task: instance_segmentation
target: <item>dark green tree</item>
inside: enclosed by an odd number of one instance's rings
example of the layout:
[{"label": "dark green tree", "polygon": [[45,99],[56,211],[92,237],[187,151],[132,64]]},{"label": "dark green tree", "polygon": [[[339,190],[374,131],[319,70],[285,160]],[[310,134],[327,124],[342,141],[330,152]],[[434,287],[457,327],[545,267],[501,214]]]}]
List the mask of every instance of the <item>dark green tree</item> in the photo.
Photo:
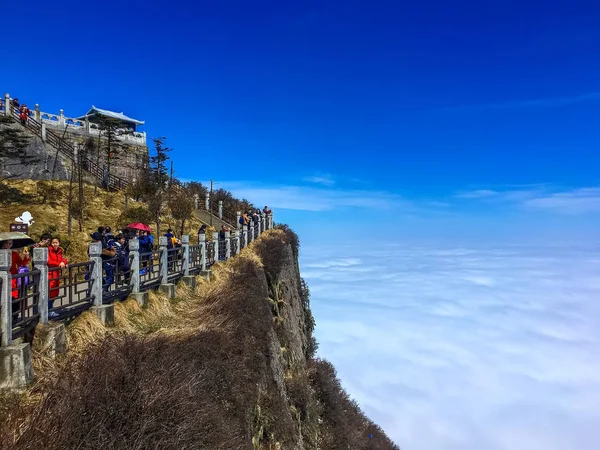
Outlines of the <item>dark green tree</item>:
[{"label": "dark green tree", "polygon": [[180,236],[184,234],[185,222],[193,217],[194,203],[193,193],[188,189],[182,186],[178,186],[174,188],[169,200],[169,205],[172,217],[177,221],[180,226]]},{"label": "dark green tree", "polygon": [[102,157],[105,161],[104,166],[104,175],[103,184],[105,188],[108,188],[108,179],[111,172],[111,168],[115,162],[121,158],[122,154],[127,150],[128,146],[122,142],[119,138],[123,133],[122,123],[117,119],[105,117],[101,117],[98,126],[100,133],[100,138],[98,148],[98,164],[100,160],[100,153],[102,153]]},{"label": "dark green tree", "polygon": [[155,154],[150,157],[150,167],[147,175],[146,198],[150,212],[156,225],[156,234],[160,237],[160,231],[161,217],[165,211],[167,196],[166,191],[168,187],[169,179],[169,173],[167,169],[167,162],[169,159],[168,153],[172,150],[164,145],[166,137],[152,138],[155,146]]}]

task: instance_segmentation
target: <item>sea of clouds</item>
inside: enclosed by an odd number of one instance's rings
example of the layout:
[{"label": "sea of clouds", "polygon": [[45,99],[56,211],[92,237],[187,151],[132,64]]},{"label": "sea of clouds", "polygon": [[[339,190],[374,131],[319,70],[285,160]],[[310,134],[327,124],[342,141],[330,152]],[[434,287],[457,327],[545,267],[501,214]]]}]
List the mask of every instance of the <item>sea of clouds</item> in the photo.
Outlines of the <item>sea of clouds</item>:
[{"label": "sea of clouds", "polygon": [[414,245],[381,241],[340,244],[336,246],[303,246],[301,253],[302,274],[310,286],[321,356],[333,361],[345,387],[372,419],[381,426],[405,450],[578,450],[597,449],[600,416],[600,257],[597,247],[504,245],[498,246]]}]

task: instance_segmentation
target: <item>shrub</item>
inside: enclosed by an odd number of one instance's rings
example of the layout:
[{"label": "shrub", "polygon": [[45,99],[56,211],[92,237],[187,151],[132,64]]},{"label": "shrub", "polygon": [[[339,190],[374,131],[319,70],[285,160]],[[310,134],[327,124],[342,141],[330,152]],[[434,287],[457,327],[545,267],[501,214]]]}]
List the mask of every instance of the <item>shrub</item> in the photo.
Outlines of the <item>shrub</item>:
[{"label": "shrub", "polygon": [[50,181],[41,180],[37,182],[37,193],[40,198],[40,204],[48,203],[54,205],[59,204],[62,200],[63,197],[62,192],[59,187]]}]

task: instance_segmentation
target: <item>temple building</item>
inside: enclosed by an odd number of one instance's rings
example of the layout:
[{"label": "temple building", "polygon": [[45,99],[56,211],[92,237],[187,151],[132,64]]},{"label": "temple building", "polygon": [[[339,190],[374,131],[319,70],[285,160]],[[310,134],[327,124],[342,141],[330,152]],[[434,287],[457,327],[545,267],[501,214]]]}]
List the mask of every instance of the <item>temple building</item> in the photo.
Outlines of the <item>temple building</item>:
[{"label": "temple building", "polygon": [[83,116],[76,118],[79,120],[87,120],[91,123],[97,125],[101,122],[103,118],[108,118],[116,120],[122,123],[123,127],[121,127],[135,133],[137,131],[136,127],[144,125],[145,121],[141,121],[125,116],[123,112],[119,113],[98,108],[92,105],[92,108]]}]

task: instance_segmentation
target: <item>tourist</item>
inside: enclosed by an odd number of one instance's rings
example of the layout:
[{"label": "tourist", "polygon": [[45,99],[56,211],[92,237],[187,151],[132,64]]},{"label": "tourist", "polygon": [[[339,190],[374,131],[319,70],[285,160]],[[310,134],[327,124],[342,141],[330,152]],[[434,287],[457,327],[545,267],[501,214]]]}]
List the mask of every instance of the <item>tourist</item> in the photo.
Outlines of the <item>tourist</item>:
[{"label": "tourist", "polygon": [[[113,246],[109,247],[107,246],[103,236],[100,231],[98,231],[91,234],[92,242],[95,243],[99,243],[102,245],[101,258],[103,262],[103,267],[105,274],[103,281],[103,291],[108,292],[111,284],[112,286],[114,279],[114,266],[110,260],[116,256],[116,250]],[[99,229],[104,229],[104,227],[99,227]]]},{"label": "tourist", "polygon": [[226,238],[226,232],[228,232],[230,231],[228,227],[226,225],[222,225],[222,227],[219,233],[219,240],[225,240]]},{"label": "tourist", "polygon": [[268,209],[268,208],[265,204],[265,207],[264,207],[262,212],[268,216],[268,215],[272,213],[272,210]]},{"label": "tourist", "polygon": [[41,235],[39,242],[31,246],[34,248],[39,248],[48,247],[51,241],[52,236],[48,233],[45,233]]},{"label": "tourist", "polygon": [[63,269],[67,266],[68,262],[63,255],[64,251],[60,246],[60,239],[55,237],[51,239],[51,244],[48,250],[48,269],[58,268],[59,270],[48,270],[49,288],[48,317],[52,319],[59,317],[58,313],[52,310],[54,306],[54,299],[59,296],[59,287]]},{"label": "tourist", "polygon": [[[141,253],[149,253],[153,252],[154,246],[154,239],[150,231],[141,231],[139,235],[139,248]],[[140,275],[145,275],[148,267],[148,262],[152,259],[152,255],[146,255],[148,254],[140,256],[140,263],[142,267],[140,271]],[[149,268],[152,270],[152,267]]]},{"label": "tourist", "polygon": [[104,240],[108,248],[109,247],[114,246],[115,237],[110,226],[105,226],[104,229]]},{"label": "tourist", "polygon": [[130,272],[129,251],[126,245],[126,240],[124,234],[118,234],[114,241],[114,247],[116,251],[117,258],[118,264],[118,276],[123,278],[124,281],[129,281],[130,277]]},{"label": "tourist", "polygon": [[23,126],[27,125],[28,119],[29,119],[30,111],[28,107],[24,104],[19,108],[19,117],[20,121]]},{"label": "tourist", "polygon": [[[23,268],[27,268],[29,263],[31,259],[27,247],[19,250],[12,250],[11,257],[11,261],[10,272],[13,276],[19,273],[23,273],[24,272]],[[9,240],[0,241],[0,249],[12,249],[13,243],[13,239],[7,239]],[[17,289],[17,280],[13,278],[12,283],[13,292],[12,290],[12,297],[16,299],[19,297],[19,293]]]},{"label": "tourist", "polygon": [[[12,250],[10,272],[12,276],[29,271],[28,265],[31,259],[27,248],[26,247],[18,251],[16,250]],[[17,322],[18,320],[20,309],[20,302],[18,301],[22,295],[20,295],[20,286],[24,288],[27,284],[27,278],[23,278],[17,279],[13,278],[11,284],[13,301],[12,306],[13,311],[12,318],[13,323]],[[0,241],[0,249],[12,249],[13,243],[13,239],[7,239],[9,240]]]},{"label": "tourist", "polygon": [[239,224],[240,222],[242,233],[244,229],[244,228],[248,226],[249,220],[248,214],[245,212],[241,215],[240,219]]},{"label": "tourist", "polygon": [[164,237],[168,238],[167,239],[167,249],[171,249],[174,247],[175,239],[176,241],[175,236],[172,230],[172,229],[169,228],[165,234]]},{"label": "tourist", "polygon": [[253,219],[255,230],[258,230],[259,223],[261,219],[261,213],[260,209],[256,209],[256,210],[253,215]]},{"label": "tourist", "polygon": [[20,108],[19,98],[15,98],[11,100],[12,105],[14,109],[15,110],[19,110]]},{"label": "tourist", "polygon": [[252,210],[253,209],[249,209],[247,215],[248,219],[247,226],[249,234],[250,232],[251,227],[252,229],[254,218],[254,214]]}]

